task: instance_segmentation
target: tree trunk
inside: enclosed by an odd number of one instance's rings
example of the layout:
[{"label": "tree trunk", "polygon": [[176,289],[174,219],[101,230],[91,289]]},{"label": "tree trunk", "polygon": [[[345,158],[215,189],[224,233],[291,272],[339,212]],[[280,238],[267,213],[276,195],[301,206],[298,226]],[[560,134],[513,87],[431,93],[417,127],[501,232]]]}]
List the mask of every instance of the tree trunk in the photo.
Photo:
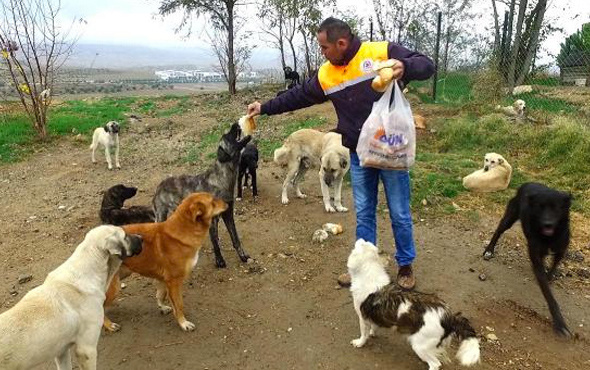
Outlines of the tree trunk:
[{"label": "tree trunk", "polygon": [[234,11],[233,13],[234,5],[233,0],[228,0],[226,3],[227,7],[228,17],[228,83],[229,91],[230,95],[236,95],[236,76],[234,48]]},{"label": "tree trunk", "polygon": [[311,69],[312,71],[310,58],[309,47],[307,37],[306,38],[307,35],[304,29],[300,28],[304,43],[305,57],[306,66],[307,70],[307,77],[311,76]]},{"label": "tree trunk", "polygon": [[284,45],[283,36],[283,22],[281,19],[279,22],[279,48],[281,56],[281,60],[283,71],[286,66],[285,55]]},{"label": "tree trunk", "polygon": [[496,56],[499,55],[500,45],[501,38],[499,25],[498,14],[495,0],[492,0],[492,3],[494,15],[494,28],[495,32],[494,43],[494,53]]},{"label": "tree trunk", "polygon": [[514,88],[518,72],[517,71],[520,54],[519,52],[521,47],[522,37],[522,28],[524,21],[527,4],[528,0],[521,0],[520,2],[515,35],[514,41],[511,52],[510,59],[510,64],[508,70],[508,87],[510,92]]},{"label": "tree trunk", "polygon": [[524,59],[522,68],[520,73],[516,78],[516,84],[519,85],[523,83],[527,75],[531,65],[533,58],[536,54],[538,44],[538,40],[540,33],[541,28],[547,6],[547,0],[539,0],[539,2],[533,11],[531,15],[535,17],[532,27],[530,39],[524,54]]}]

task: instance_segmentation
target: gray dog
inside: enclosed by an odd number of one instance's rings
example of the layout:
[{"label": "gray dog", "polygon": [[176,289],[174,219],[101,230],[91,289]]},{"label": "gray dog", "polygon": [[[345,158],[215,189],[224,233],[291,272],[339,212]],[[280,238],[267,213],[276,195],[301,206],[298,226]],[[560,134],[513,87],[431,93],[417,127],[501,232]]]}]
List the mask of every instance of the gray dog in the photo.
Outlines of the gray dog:
[{"label": "gray dog", "polygon": [[[222,136],[217,152],[217,159],[213,166],[203,173],[195,176],[185,175],[167,178],[158,185],[153,200],[153,206],[157,222],[161,222],[167,219],[186,196],[194,192],[208,192],[228,203],[228,208],[221,215],[230,235],[232,243],[242,262],[246,262],[249,258],[248,254],[242,248],[235,225],[233,212],[234,208],[234,197],[241,151],[251,139],[251,135],[239,140],[241,129],[237,123],[232,125],[230,131]],[[220,250],[218,234],[218,224],[219,218],[215,217],[212,222],[209,231],[214,250],[217,267],[224,268],[226,264]]]}]

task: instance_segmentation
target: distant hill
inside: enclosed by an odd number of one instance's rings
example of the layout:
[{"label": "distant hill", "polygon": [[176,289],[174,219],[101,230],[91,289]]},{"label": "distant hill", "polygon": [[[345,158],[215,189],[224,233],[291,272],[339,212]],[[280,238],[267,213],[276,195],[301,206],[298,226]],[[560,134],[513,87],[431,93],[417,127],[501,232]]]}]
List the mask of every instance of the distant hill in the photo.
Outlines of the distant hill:
[{"label": "distant hill", "polygon": [[[200,47],[174,48],[162,48],[137,45],[78,44],[74,48],[73,54],[66,63],[66,67],[85,68],[97,68],[128,69],[152,67],[183,67],[190,66],[207,69],[218,62],[211,49]],[[250,63],[254,69],[272,67],[274,63],[278,69],[280,65],[277,50],[261,49],[254,49]]]}]

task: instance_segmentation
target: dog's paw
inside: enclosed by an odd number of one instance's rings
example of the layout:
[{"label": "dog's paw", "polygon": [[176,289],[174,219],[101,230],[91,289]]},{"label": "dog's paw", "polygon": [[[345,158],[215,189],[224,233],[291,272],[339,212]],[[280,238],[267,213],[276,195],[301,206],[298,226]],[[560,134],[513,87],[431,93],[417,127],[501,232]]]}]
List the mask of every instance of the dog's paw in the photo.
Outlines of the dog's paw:
[{"label": "dog's paw", "polygon": [[563,338],[568,339],[572,338],[574,336],[573,335],[565,325],[554,325],[554,330],[557,334]]},{"label": "dog's paw", "polygon": [[307,195],[303,193],[298,193],[297,196],[298,198],[303,199],[307,198]]},{"label": "dog's paw", "polygon": [[367,341],[362,338],[356,338],[358,339],[354,339],[350,342],[354,347],[359,348],[363,347],[366,342]]},{"label": "dog's paw", "polygon": [[172,307],[165,305],[161,305],[160,307],[159,305],[159,310],[162,315],[164,315],[168,314],[173,311]]},{"label": "dog's paw", "polygon": [[120,170],[121,168],[121,166],[120,165],[116,165],[116,168]]},{"label": "dog's paw", "polygon": [[493,258],[494,257],[494,253],[490,251],[485,251],[483,255],[483,259],[487,261]]},{"label": "dog's paw", "polygon": [[336,211],[336,210],[333,206],[329,205],[325,205],[325,208],[326,212],[331,213],[335,213]]},{"label": "dog's paw", "polygon": [[283,197],[281,201],[283,205],[284,204],[285,205],[289,203],[289,199],[285,197]]},{"label": "dog's paw", "polygon": [[108,166],[108,170],[113,170],[113,167],[112,166]]},{"label": "dog's paw", "polygon": [[105,324],[105,329],[106,329],[111,332],[116,332],[120,330],[121,328],[122,327],[118,324],[113,322],[108,323],[110,324]]},{"label": "dog's paw", "polygon": [[227,267],[226,263],[224,259],[216,259],[216,264],[217,268],[225,268]]},{"label": "dog's paw", "polygon": [[179,324],[181,328],[185,331],[192,331],[194,330],[196,326],[192,322],[188,321],[183,321],[185,322],[179,323]]},{"label": "dog's paw", "polygon": [[348,208],[344,207],[340,205],[341,206],[337,206],[335,207],[337,212],[348,212]]}]

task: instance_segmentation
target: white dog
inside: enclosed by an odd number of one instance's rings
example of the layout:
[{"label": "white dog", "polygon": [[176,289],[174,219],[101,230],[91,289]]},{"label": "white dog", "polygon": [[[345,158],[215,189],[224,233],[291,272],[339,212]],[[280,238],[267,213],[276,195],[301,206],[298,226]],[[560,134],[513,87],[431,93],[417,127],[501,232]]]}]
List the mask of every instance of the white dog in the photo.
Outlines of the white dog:
[{"label": "white dog", "polygon": [[486,153],[484,160],[484,167],[468,175],[463,178],[463,186],[467,189],[477,192],[493,192],[507,189],[511,180],[512,168],[510,164],[500,155],[496,153]]},{"label": "white dog", "polygon": [[[349,210],[341,204],[341,191],[343,179],[350,167],[350,151],[342,145],[342,138],[340,134],[332,132],[325,133],[311,129],[301,129],[290,135],[286,140],[283,146],[274,151],[274,160],[277,164],[288,167],[288,171],[282,187],[282,203],[286,205],[289,201],[287,193],[290,184],[294,187],[299,198],[305,198],[299,187],[299,183],[303,178],[306,170],[315,165],[320,166],[319,175],[324,204],[326,212],[345,212]],[[330,202],[330,188],[334,190],[334,207]]]},{"label": "white dog", "polygon": [[103,321],[105,293],[115,272],[120,268],[122,258],[138,254],[142,248],[142,239],[135,235],[126,235],[122,228],[109,225],[103,225],[90,230],[71,256],[61,265],[50,273],[43,284],[31,290],[13,307],[0,315],[0,369],[6,370],[27,369],[54,359],[59,370],[72,369],[70,350],[75,344],[75,351],[80,369],[96,369],[97,355],[97,345]]},{"label": "white dog", "polygon": [[96,164],[95,153],[100,143],[105,149],[105,155],[109,170],[113,169],[110,152],[114,147],[115,153],[115,158],[116,166],[119,170],[121,168],[119,160],[119,134],[120,126],[118,122],[114,121],[110,121],[103,127],[96,128],[93,134],[93,140],[90,149],[92,149],[92,162]]},{"label": "white dog", "polygon": [[526,104],[524,100],[519,99],[514,102],[512,106],[505,106],[503,107],[499,105],[496,106],[496,111],[503,113],[508,116],[517,118],[518,119],[523,119],[525,115],[526,111]]},{"label": "white dog", "polygon": [[480,361],[479,341],[474,330],[467,319],[458,313],[452,313],[446,304],[434,295],[415,292],[402,291],[396,283],[391,283],[377,249],[372,243],[359,239],[349,257],[347,265],[351,278],[351,291],[355,310],[359,318],[361,337],[350,342],[354,347],[362,347],[374,332],[375,326],[386,327],[397,327],[398,332],[408,335],[408,340],[417,356],[429,365],[429,370],[439,370],[442,360],[447,359],[446,352],[451,340],[455,336],[461,341],[456,357],[463,366],[470,366]]}]

